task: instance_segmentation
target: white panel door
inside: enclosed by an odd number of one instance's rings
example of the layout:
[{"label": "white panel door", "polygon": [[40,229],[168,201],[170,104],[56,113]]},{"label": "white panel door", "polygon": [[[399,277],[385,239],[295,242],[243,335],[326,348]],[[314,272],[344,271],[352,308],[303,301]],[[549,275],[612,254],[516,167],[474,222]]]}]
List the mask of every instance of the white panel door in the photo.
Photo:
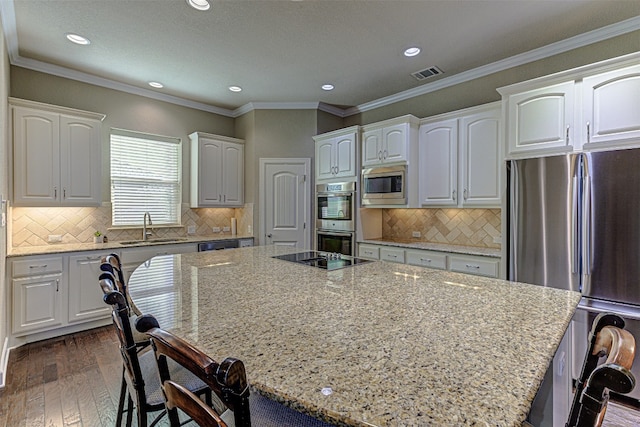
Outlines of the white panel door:
[{"label": "white panel door", "polygon": [[335,151],[334,138],[317,142],[315,147],[316,167],[316,176],[317,180],[332,179],[335,173],[334,162]]},{"label": "white panel door", "polygon": [[564,83],[513,95],[508,97],[508,145],[510,154],[522,152],[548,152],[571,151],[575,135],[579,134],[574,129],[574,81]]},{"label": "white panel door", "polygon": [[230,205],[242,205],[244,198],[244,144],[226,143],[223,146],[223,169],[224,167],[222,183],[223,197],[223,203]]},{"label": "white panel door", "polygon": [[382,129],[376,129],[374,130],[364,132],[362,138],[362,167],[379,165],[382,161],[383,150],[382,149]]},{"label": "white panel door", "polygon": [[351,134],[335,138],[335,164],[336,170],[335,177],[350,177],[357,176],[355,156],[356,150],[356,138],[355,134]]},{"label": "white panel door", "polygon": [[457,190],[458,130],[458,119],[452,119],[421,125],[419,133],[419,185],[420,201],[423,206],[456,206],[458,197]]},{"label": "white panel door", "polygon": [[199,140],[199,156],[198,160],[199,180],[199,187],[198,202],[200,206],[220,205],[223,201],[222,197],[223,189],[222,185],[223,151],[223,142],[206,139]]},{"label": "white panel door", "polygon": [[459,182],[460,200],[463,206],[479,205],[501,207],[500,180],[501,151],[500,140],[500,109],[488,111],[464,117],[460,121],[460,173]]},{"label": "white panel door", "polygon": [[96,278],[100,275],[100,271],[101,257],[107,254],[103,254],[97,255],[94,254],[90,255],[69,256],[69,292],[68,323],[91,320],[109,318],[112,310],[110,306],[104,303],[103,299],[104,295],[101,289],[97,284]]},{"label": "white panel door", "polygon": [[584,105],[582,129],[585,135],[583,139],[585,143],[595,143],[614,142],[628,140],[637,140],[640,136],[640,65],[635,66],[583,79],[583,101]]},{"label": "white panel door", "polygon": [[310,159],[260,159],[261,181],[262,196],[261,203],[262,218],[264,218],[263,234],[264,244],[270,244],[306,248],[310,248],[310,233],[308,226],[311,203],[310,198],[310,185],[308,177],[310,166]]},{"label": "white panel door", "polygon": [[61,115],[60,120],[60,162],[62,204],[67,206],[72,205],[84,206],[95,205],[100,205],[102,201],[100,190],[102,177],[101,170],[101,121],[84,119]]},{"label": "white panel door", "polygon": [[408,139],[409,125],[405,123],[391,126],[383,128],[383,151],[382,156],[384,162],[396,162],[407,161],[407,153]]},{"label": "white panel door", "polygon": [[58,114],[19,107],[14,107],[13,112],[14,164],[14,204],[18,205],[22,203],[33,205],[51,206],[59,203],[60,199],[60,157],[59,118]]}]

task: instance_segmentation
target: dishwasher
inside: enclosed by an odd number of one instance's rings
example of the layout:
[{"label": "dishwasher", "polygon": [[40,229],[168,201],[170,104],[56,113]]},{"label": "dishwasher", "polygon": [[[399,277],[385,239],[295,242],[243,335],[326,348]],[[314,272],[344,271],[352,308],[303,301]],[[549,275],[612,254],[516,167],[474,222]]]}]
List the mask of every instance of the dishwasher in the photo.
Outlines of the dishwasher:
[{"label": "dishwasher", "polygon": [[215,250],[219,250],[235,248],[239,248],[239,243],[237,239],[231,239],[227,240],[219,240],[207,242],[203,242],[198,244],[198,252]]}]

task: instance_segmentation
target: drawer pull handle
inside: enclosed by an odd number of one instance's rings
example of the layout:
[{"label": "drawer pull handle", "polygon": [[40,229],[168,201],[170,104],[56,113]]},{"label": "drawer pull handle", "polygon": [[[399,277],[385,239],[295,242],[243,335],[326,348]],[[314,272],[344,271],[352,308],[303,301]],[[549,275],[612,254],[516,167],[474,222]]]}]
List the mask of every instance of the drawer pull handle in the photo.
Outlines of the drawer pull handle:
[{"label": "drawer pull handle", "polygon": [[480,269],[480,265],[478,265],[466,264],[466,267],[470,269]]},{"label": "drawer pull handle", "polygon": [[42,264],[44,265],[30,265],[29,268],[32,269],[41,268],[45,268],[49,265],[46,264]]},{"label": "drawer pull handle", "polygon": [[427,259],[421,258],[420,260],[423,262],[431,263],[432,261],[431,259]]}]

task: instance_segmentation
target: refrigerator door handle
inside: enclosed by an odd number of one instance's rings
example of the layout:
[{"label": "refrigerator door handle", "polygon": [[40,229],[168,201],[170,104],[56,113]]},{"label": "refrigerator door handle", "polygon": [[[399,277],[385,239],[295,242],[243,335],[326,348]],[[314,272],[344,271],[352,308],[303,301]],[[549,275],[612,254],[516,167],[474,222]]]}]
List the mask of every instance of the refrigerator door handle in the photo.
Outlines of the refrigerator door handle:
[{"label": "refrigerator door handle", "polygon": [[509,280],[515,280],[518,276],[517,270],[516,249],[518,246],[517,232],[518,228],[518,214],[517,210],[519,193],[518,188],[519,184],[518,175],[518,161],[510,161],[510,203],[509,208],[510,224],[509,237],[510,241],[509,248],[509,262],[507,275]]},{"label": "refrigerator door handle", "polygon": [[571,269],[572,273],[579,273],[578,269],[579,261],[578,238],[580,234],[579,222],[578,218],[579,212],[578,186],[578,177],[574,174],[572,181],[572,188],[571,195],[572,199],[571,228],[572,232],[571,245]]},{"label": "refrigerator door handle", "polygon": [[592,269],[593,253],[593,235],[594,233],[592,221],[592,202],[591,179],[589,169],[588,157],[585,155],[583,169],[583,189],[583,234],[582,241],[584,242],[583,246],[583,267],[581,285],[581,291],[583,294],[590,294],[590,282]]}]

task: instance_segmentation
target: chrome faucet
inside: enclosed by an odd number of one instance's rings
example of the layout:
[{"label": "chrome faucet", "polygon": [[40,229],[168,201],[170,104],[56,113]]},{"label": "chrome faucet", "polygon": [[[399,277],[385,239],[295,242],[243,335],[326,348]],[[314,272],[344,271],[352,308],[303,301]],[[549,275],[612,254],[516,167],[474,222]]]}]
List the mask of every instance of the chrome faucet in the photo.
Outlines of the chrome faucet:
[{"label": "chrome faucet", "polygon": [[151,217],[149,212],[145,212],[143,218],[143,225],[142,240],[144,241],[148,240],[149,237],[153,235],[151,231],[147,231],[147,217],[148,219],[148,225],[151,226],[152,222]]}]

